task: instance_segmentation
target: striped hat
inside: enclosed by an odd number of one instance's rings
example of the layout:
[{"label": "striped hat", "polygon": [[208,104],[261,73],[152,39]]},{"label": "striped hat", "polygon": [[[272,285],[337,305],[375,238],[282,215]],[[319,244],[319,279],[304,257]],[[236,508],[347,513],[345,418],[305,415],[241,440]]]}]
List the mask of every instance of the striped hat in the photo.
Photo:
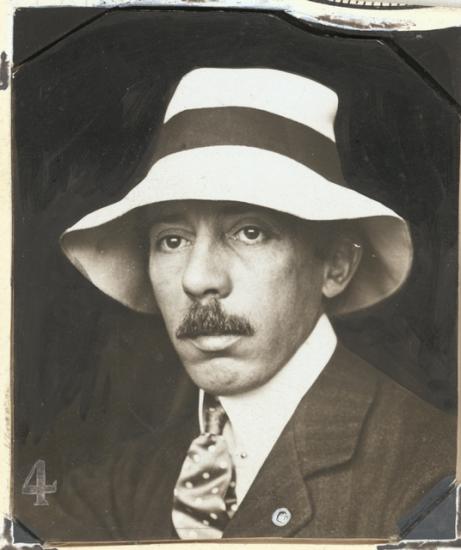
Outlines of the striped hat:
[{"label": "striped hat", "polygon": [[339,99],[333,90],[309,78],[269,68],[198,68],[186,74],[180,81],[167,108],[151,167],[145,178],[119,201],[90,213],[64,232],[61,238],[62,249],[70,260],[91,282],[108,295],[136,311],[154,314],[157,310],[147,270],[146,227],[140,224],[139,208],[167,201],[183,200],[233,201],[258,205],[312,221],[339,220],[355,220],[366,240],[361,262],[352,280],[332,309],[333,314],[344,314],[370,306],[393,294],[404,283],[411,267],[413,251],[408,225],[400,216],[382,204],[347,187],[343,176],[335,140],[334,123]]}]

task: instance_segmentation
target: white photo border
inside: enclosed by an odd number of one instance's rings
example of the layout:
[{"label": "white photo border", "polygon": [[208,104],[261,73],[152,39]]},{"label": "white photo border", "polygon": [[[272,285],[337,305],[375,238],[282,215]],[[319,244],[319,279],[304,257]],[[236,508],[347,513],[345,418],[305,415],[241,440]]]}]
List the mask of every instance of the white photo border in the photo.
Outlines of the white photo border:
[{"label": "white photo border", "polygon": [[[69,7],[101,7],[109,9],[117,7],[187,8],[244,9],[281,12],[299,20],[332,30],[354,31],[363,34],[403,31],[423,31],[455,27],[461,27],[461,0],[412,0],[411,5],[416,7],[407,7],[402,3],[376,2],[388,6],[381,9],[367,5],[371,0],[348,0],[347,8],[340,0],[324,0],[324,3],[307,0],[0,0],[0,52],[5,52],[9,63],[8,71],[9,85],[0,91],[0,261],[2,268],[0,272],[0,401],[4,413],[0,420],[0,466],[2,480],[0,486],[0,512],[3,518],[12,518],[12,439],[13,429],[12,398],[13,370],[11,338],[12,312],[11,276],[12,272],[12,149],[11,140],[12,122],[11,97],[13,46],[13,20],[15,11],[20,8]],[[350,550],[366,550],[376,548],[376,544],[390,544],[390,541],[301,541],[262,540],[206,542],[207,550],[231,550],[244,549],[251,545],[270,545],[272,550],[286,550],[295,542],[296,547],[323,550],[346,548]],[[458,406],[458,449],[456,483],[461,481],[461,415]],[[457,512],[456,526],[457,540],[461,539],[461,487],[457,486]],[[143,549],[163,550],[171,547],[171,543],[143,543]],[[15,546],[11,532],[5,528],[0,542],[10,547]],[[183,550],[198,550],[198,543],[174,542]],[[96,545],[72,545],[75,550],[92,550]],[[106,543],[104,549],[124,549],[127,543],[117,545]],[[458,394],[461,395],[460,362],[458,358]],[[411,546],[419,546],[433,541],[411,541]],[[17,548],[37,546],[18,543]],[[458,321],[461,317],[461,298],[458,313]],[[67,542],[62,548],[71,546]],[[458,252],[461,258],[461,245]],[[437,548],[442,546],[438,540]],[[461,271],[457,280],[461,280]]]}]

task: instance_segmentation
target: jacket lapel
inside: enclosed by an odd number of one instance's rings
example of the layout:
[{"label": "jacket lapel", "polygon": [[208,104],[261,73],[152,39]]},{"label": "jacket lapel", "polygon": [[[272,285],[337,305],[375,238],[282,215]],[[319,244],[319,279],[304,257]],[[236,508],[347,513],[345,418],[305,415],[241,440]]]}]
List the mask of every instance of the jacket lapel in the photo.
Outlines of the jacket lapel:
[{"label": "jacket lapel", "polygon": [[305,478],[349,461],[352,457],[358,444],[363,425],[376,393],[378,372],[339,344],[330,361],[314,385],[301,402],[293,419],[293,427],[298,450],[299,464]]},{"label": "jacket lapel", "polygon": [[[339,344],[330,361],[312,387],[304,397],[269,455],[246,496],[224,533],[224,537],[291,537],[315,517],[315,508],[309,493],[309,478],[320,472],[333,468],[350,460],[355,452],[366,416],[376,392],[376,377],[369,374],[372,369]],[[281,508],[289,509],[291,520],[284,526],[275,526],[272,520],[273,512]]]},{"label": "jacket lapel", "polygon": [[[310,519],[312,512],[311,501],[299,465],[294,434],[290,426],[286,428],[280,437],[231,521],[224,532],[224,537],[290,537]],[[291,520],[284,526],[275,526],[272,519],[275,510],[285,508],[291,513]]]}]

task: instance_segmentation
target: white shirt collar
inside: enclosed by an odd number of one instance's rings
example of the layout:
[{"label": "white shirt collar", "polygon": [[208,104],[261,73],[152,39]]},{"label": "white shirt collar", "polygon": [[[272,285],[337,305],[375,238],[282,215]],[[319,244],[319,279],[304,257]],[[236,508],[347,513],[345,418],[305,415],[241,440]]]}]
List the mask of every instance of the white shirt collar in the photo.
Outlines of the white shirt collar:
[{"label": "white shirt collar", "polygon": [[[279,370],[266,384],[242,394],[229,396],[223,396],[219,398],[230,420],[231,434],[227,428],[227,437],[233,450],[237,482],[236,490],[238,503],[242,500],[259,470],[302,398],[311,387],[332,356],[337,344],[336,335],[326,315],[322,315],[308,337],[284,367]],[[201,431],[203,427],[202,415],[204,392],[200,389],[199,398],[199,419]]]}]

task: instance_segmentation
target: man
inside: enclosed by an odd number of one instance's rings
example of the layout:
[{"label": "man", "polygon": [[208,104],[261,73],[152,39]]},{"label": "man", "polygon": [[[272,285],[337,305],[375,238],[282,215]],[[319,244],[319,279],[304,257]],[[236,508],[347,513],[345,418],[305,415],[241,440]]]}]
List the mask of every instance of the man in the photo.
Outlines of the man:
[{"label": "man", "polygon": [[149,173],[124,199],[90,214],[63,234],[61,246],[73,264],[100,290],[136,311],[161,315],[187,375],[171,408],[170,420],[156,431],[126,444],[119,455],[92,471],[82,471],[67,479],[57,496],[65,515],[63,536],[81,540],[203,539],[227,537],[386,538],[399,533],[399,523],[433,486],[455,470],[451,420],[339,345],[328,316],[345,314],[372,306],[400,289],[411,268],[412,246],[407,223],[389,208],[348,188],[341,172],[333,128],[339,101],[334,91],[306,77],[265,68],[232,69],[200,68],[187,73],[178,84],[167,110]]}]

